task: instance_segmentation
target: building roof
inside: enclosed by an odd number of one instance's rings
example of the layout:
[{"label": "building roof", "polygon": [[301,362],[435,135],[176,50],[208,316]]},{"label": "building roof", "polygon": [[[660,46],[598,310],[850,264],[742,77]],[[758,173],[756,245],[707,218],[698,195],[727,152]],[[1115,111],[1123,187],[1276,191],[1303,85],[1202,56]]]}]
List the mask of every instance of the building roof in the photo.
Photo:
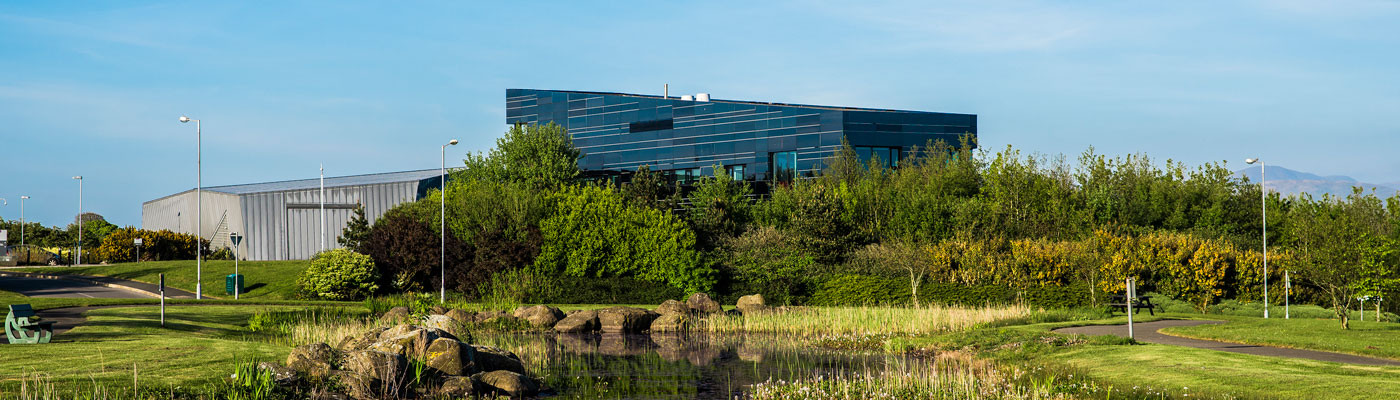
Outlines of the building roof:
[{"label": "building roof", "polygon": [[[831,110],[848,111],[883,112],[914,113],[934,113],[936,112],[904,110],[867,108],[813,105],[789,103],[767,102],[717,99],[712,98],[707,102],[742,104],[794,107]],[[530,90],[544,92],[571,93],[581,94],[615,96],[644,98],[681,101],[679,96],[663,96],[610,92],[577,91],[567,90],[533,89],[520,88],[519,90]]]},{"label": "building roof", "polygon": [[[441,171],[437,169],[383,173],[325,178],[325,187],[339,187],[417,181],[440,176]],[[202,189],[208,191],[235,194],[244,194],[296,190],[315,189],[320,187],[320,178],[307,179],[260,183],[206,187]]]}]

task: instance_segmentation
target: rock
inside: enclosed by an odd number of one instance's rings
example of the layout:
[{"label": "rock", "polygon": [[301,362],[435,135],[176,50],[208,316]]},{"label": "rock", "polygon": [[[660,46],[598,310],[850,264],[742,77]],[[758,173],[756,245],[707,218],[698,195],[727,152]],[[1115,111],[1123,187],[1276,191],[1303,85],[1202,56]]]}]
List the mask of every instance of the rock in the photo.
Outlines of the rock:
[{"label": "rock", "polygon": [[654,320],[648,329],[652,332],[685,332],[689,327],[690,322],[688,314],[664,314]]},{"label": "rock", "polygon": [[533,326],[543,328],[551,328],[560,320],[564,318],[565,314],[557,308],[541,305],[526,308],[523,313],[524,316],[517,315],[518,318],[522,318],[526,320]]},{"label": "rock", "polygon": [[412,318],[411,313],[408,307],[404,307],[394,307],[387,311],[380,319],[382,322],[399,323],[404,323],[411,322]]},{"label": "rock", "polygon": [[378,389],[383,389],[375,385],[373,378],[357,373],[349,371],[335,371],[332,376],[339,382],[339,386],[344,388],[349,397],[359,400],[368,400],[379,399],[386,396]]},{"label": "rock", "polygon": [[474,386],[473,381],[470,377],[458,376],[450,376],[445,379],[436,393],[438,397],[449,398],[471,398],[474,393]]},{"label": "rock", "polygon": [[[283,366],[272,362],[262,362],[257,365],[260,370],[270,371],[273,377],[275,384],[279,386],[291,386],[296,384],[298,380],[298,371],[292,368]],[[328,376],[331,371],[327,371]]]},{"label": "rock", "polygon": [[525,318],[527,312],[532,306],[519,306],[509,314],[517,318]]},{"label": "rock", "polygon": [[655,309],[655,312],[661,315],[676,314],[686,314],[690,312],[690,308],[685,303],[675,300],[667,300]]},{"label": "rock", "polygon": [[[468,375],[469,360],[474,358],[471,347],[462,345],[458,340],[446,338],[439,338],[431,343],[425,356],[427,366],[446,375]],[[464,347],[467,349],[464,353]]]},{"label": "rock", "polygon": [[423,358],[432,342],[440,338],[446,338],[457,339],[454,335],[439,329],[407,325],[399,325],[380,333],[380,341],[370,345],[369,349],[399,354],[412,358]]},{"label": "rock", "polygon": [[484,323],[494,321],[502,318],[512,316],[502,311],[484,311],[476,314],[473,318],[473,322],[480,323]]},{"label": "rock", "polygon": [[722,312],[722,307],[705,293],[695,293],[687,298],[686,303],[692,312],[704,314],[712,314]]},{"label": "rock", "polygon": [[366,350],[348,353],[344,363],[344,370],[358,374],[392,386],[403,381],[407,374],[407,360],[403,355],[371,350]]},{"label": "rock", "polygon": [[595,310],[581,310],[581,311],[570,314],[555,324],[554,330],[563,333],[580,333],[591,332],[599,329],[599,323],[598,312]]},{"label": "rock", "polygon": [[434,305],[430,311],[430,315],[445,315],[449,311],[446,307],[439,305]]},{"label": "rock", "polygon": [[304,373],[309,376],[318,377],[325,377],[334,369],[337,356],[336,351],[324,343],[314,343],[297,347],[292,350],[287,358],[286,365],[290,369]]},{"label": "rock", "polygon": [[427,328],[439,330],[447,333],[463,341],[471,341],[469,332],[463,325],[464,323],[453,319],[446,315],[432,315],[424,318],[423,326]]},{"label": "rock", "polygon": [[475,313],[459,309],[453,309],[448,311],[445,315],[454,320],[463,323],[468,323],[474,321]]},{"label": "rock", "polygon": [[500,370],[498,371],[485,372],[473,376],[472,379],[480,382],[486,386],[497,391],[516,398],[523,397],[531,397],[536,395],[539,391],[538,383],[522,374],[509,371]]},{"label": "rock", "polygon": [[765,304],[763,296],[760,294],[754,294],[740,297],[737,302],[736,307],[741,313],[746,315],[751,313],[767,311],[768,308]]},{"label": "rock", "polygon": [[505,370],[523,374],[525,371],[522,363],[518,356],[506,350],[490,346],[470,345],[472,357],[467,359],[471,362],[466,368],[471,371],[485,372]]},{"label": "rock", "polygon": [[648,310],[632,307],[618,306],[604,309],[598,311],[598,318],[600,330],[606,333],[639,333],[649,329],[651,324],[660,315]]},{"label": "rock", "polygon": [[357,336],[346,337],[335,347],[342,352],[347,352],[359,350],[364,350],[374,343],[379,341],[380,335],[388,328],[376,328]]}]

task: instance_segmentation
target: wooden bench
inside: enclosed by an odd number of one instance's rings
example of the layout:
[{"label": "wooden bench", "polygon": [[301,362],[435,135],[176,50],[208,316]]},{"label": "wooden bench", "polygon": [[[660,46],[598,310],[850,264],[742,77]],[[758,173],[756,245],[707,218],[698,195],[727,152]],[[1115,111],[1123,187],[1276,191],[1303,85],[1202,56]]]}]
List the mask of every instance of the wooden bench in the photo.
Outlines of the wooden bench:
[{"label": "wooden bench", "polygon": [[53,334],[53,321],[31,321],[31,319],[40,319],[29,304],[15,304],[9,306],[9,312],[5,321],[6,334],[10,344],[30,344],[49,343]]},{"label": "wooden bench", "polygon": [[[1135,314],[1144,309],[1148,310],[1150,315],[1155,316],[1153,309],[1155,307],[1150,300],[1150,296],[1139,296],[1131,303]],[[1111,313],[1115,310],[1127,313],[1128,305],[1126,301],[1126,295],[1120,294],[1110,296],[1108,305]]]}]

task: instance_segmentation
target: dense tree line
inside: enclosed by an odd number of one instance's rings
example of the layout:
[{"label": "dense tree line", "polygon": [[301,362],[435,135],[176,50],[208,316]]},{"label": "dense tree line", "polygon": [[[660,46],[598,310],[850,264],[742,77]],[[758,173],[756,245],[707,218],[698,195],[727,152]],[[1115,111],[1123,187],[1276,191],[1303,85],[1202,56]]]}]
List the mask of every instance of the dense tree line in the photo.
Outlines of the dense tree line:
[{"label": "dense tree line", "polygon": [[[1136,277],[1145,288],[1206,307],[1223,299],[1257,300],[1262,296],[1261,189],[1215,162],[1193,167],[1170,160],[1159,163],[1143,155],[1108,157],[1089,149],[1075,160],[1024,153],[1009,146],[994,152],[976,148],[969,138],[956,143],[933,142],[910,150],[893,169],[880,160],[860,160],[849,145],[827,160],[820,176],[772,186],[765,197],[754,197],[752,184],[720,173],[683,189],[643,166],[624,184],[579,181],[579,155],[562,126],[515,125],[489,153],[468,156],[465,169],[454,172],[446,190],[449,286],[468,295],[484,295],[492,286],[525,276],[537,283],[566,277],[638,279],[689,291],[704,290],[726,295],[759,292],[778,302],[805,303],[850,277],[871,276],[908,278],[909,302],[919,304],[919,287],[940,284],[1004,287],[1028,291],[1043,288],[1081,288],[1087,304],[1103,300],[1102,294],[1122,290],[1123,278]],[[1345,308],[1359,295],[1384,295],[1397,290],[1397,252],[1391,250],[1400,239],[1400,197],[1384,199],[1360,191],[1345,198],[1268,195],[1270,297],[1281,297],[1285,269],[1296,279],[1295,298]],[[438,204],[444,193],[434,192],[425,199],[393,209],[371,227],[363,246],[380,267],[385,289],[434,289],[438,254]]]}]

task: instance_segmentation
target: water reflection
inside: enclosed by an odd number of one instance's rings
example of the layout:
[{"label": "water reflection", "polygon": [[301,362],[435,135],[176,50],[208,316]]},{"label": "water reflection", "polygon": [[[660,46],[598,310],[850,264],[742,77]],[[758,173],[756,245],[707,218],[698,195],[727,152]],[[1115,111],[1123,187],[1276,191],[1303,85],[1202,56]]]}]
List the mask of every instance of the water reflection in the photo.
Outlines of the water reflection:
[{"label": "water reflection", "polygon": [[812,346],[805,339],[767,334],[726,335],[712,334],[653,334],[649,335],[583,334],[477,333],[476,338],[479,343],[510,349],[521,357],[532,374],[541,377],[557,398],[696,399],[730,399],[744,392],[747,386],[771,380],[792,380],[820,375],[830,377],[886,370],[892,368],[901,370],[924,361],[901,355],[831,350]]}]

